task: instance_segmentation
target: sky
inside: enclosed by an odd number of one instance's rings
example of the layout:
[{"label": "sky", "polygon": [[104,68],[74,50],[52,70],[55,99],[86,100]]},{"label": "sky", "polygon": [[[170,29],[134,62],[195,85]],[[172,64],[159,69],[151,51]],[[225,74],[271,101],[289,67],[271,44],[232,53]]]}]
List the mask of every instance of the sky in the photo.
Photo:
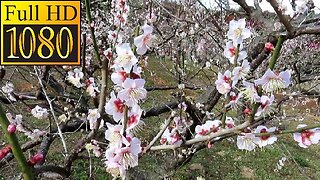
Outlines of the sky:
[{"label": "sky", "polygon": [[[273,8],[271,6],[266,0],[262,0],[261,4],[260,2],[260,7],[261,7],[263,11],[267,11],[274,12]],[[216,5],[214,0],[200,0],[208,7],[215,7]],[[320,0],[313,0],[314,3],[316,7],[317,8],[316,13],[320,13]],[[233,8],[238,8],[241,7],[231,0],[229,0],[230,7]],[[247,4],[250,6],[254,6],[254,0],[246,0]],[[290,4],[289,1],[290,0],[282,0],[284,4]],[[286,2],[287,1],[289,2]]]}]

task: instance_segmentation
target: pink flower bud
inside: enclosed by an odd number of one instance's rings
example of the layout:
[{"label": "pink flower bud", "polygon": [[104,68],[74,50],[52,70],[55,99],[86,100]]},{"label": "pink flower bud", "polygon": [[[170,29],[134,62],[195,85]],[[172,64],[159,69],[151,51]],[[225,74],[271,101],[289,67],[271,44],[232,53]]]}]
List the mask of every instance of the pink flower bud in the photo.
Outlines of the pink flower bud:
[{"label": "pink flower bud", "polygon": [[28,164],[31,166],[33,166],[38,163],[42,161],[44,158],[43,154],[42,153],[38,153],[33,156],[28,160]]},{"label": "pink flower bud", "polygon": [[243,111],[245,115],[251,115],[252,111],[251,109],[247,108]]},{"label": "pink flower bud", "polygon": [[36,154],[31,158],[36,162],[37,163],[43,160],[44,157],[42,153],[38,153]]},{"label": "pink flower bud", "polygon": [[9,145],[1,149],[0,150],[0,160],[4,158],[7,154],[11,152],[11,146]]},{"label": "pink flower bud", "polygon": [[9,124],[7,128],[7,131],[11,134],[15,132],[16,130],[16,125],[12,124]]},{"label": "pink flower bud", "polygon": [[207,146],[209,149],[213,147],[213,144],[209,141],[207,145]]},{"label": "pink flower bud", "polygon": [[274,47],[272,43],[268,42],[265,44],[265,50],[269,52],[272,52],[274,49]]},{"label": "pink flower bud", "polygon": [[2,160],[6,155],[1,149],[0,152],[0,160]]}]

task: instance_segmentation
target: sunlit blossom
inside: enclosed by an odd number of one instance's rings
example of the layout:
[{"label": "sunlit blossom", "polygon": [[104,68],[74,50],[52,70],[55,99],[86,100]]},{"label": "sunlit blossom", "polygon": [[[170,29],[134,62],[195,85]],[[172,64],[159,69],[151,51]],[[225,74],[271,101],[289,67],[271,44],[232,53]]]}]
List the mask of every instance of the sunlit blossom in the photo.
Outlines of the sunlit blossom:
[{"label": "sunlit blossom", "polygon": [[113,116],[113,119],[117,122],[118,122],[124,118],[124,102],[120,99],[116,97],[114,91],[112,91],[111,94],[111,99],[106,103],[105,108],[105,112],[108,114]]},{"label": "sunlit blossom", "polygon": [[259,102],[260,102],[260,106],[259,106],[255,115],[256,116],[260,116],[261,114],[266,112],[273,102],[274,100],[274,95],[269,96],[271,97],[263,95],[262,95]]},{"label": "sunlit blossom", "polygon": [[226,94],[230,92],[231,88],[231,73],[228,69],[224,74],[218,73],[218,78],[215,82],[216,87],[219,93],[224,94]]},{"label": "sunlit blossom", "polygon": [[124,43],[122,44],[117,46],[116,49],[117,58],[114,60],[114,64],[120,67],[124,68],[125,72],[130,73],[131,70],[134,64],[136,64],[138,61],[138,59],[137,59],[132,51],[129,43]]},{"label": "sunlit blossom", "polygon": [[[276,140],[277,142],[277,137],[274,135],[266,135],[262,136],[258,136],[256,142],[259,147],[263,147],[275,143]],[[255,129],[255,133],[259,134],[260,133],[271,133],[275,131],[276,129],[276,127],[266,128],[268,127],[264,126],[261,125],[259,126]]]},{"label": "sunlit blossom", "polygon": [[237,44],[241,44],[242,43],[244,39],[249,38],[251,35],[251,33],[249,29],[244,26],[246,26],[246,22],[245,19],[242,19],[238,20],[234,20],[230,21],[229,26],[229,30],[227,34],[228,38],[232,40],[235,46],[237,46]]},{"label": "sunlit blossom", "polygon": [[81,81],[84,76],[83,72],[80,69],[76,68],[72,71],[70,71],[69,70],[68,75],[66,79],[71,83],[78,88],[80,88],[84,86],[83,82],[82,84]]},{"label": "sunlit blossom", "polygon": [[[241,43],[238,50],[237,49],[237,47],[232,43],[234,42],[230,41],[226,43],[226,46],[224,50],[224,56],[229,59],[230,63],[233,64],[239,62],[240,62],[247,57],[247,53],[246,51],[242,51],[243,47],[243,44]],[[238,51],[238,57],[235,61],[236,53]]]},{"label": "sunlit blossom", "polygon": [[244,61],[243,59],[242,65],[234,68],[232,72],[232,87],[234,87],[240,79],[244,80],[249,72],[250,72],[250,66],[249,62],[245,59]]},{"label": "sunlit blossom", "polygon": [[242,95],[245,96],[243,97],[252,102],[260,101],[258,100],[260,100],[259,94],[258,96],[257,90],[254,84],[246,81],[244,80],[242,81],[244,86],[245,87],[241,88]]},{"label": "sunlit blossom", "polygon": [[151,46],[152,48],[152,45],[154,37],[152,34],[153,31],[153,27],[146,24],[142,27],[143,31],[143,34],[139,36],[134,38],[134,43],[137,48],[137,54],[142,55],[144,55]]},{"label": "sunlit blossom", "polygon": [[220,130],[221,121],[219,120],[212,120],[214,121],[209,120],[204,123],[206,124],[201,125],[197,125],[195,129],[196,134],[195,138],[203,136],[210,134],[210,133],[214,133]]},{"label": "sunlit blossom", "polygon": [[287,88],[291,83],[290,77],[291,79],[291,74],[289,70],[283,71],[278,74],[278,75],[269,69],[266,72],[260,79],[254,81],[256,86],[261,85],[263,90],[266,92],[275,92],[281,89]]},{"label": "sunlit blossom", "polygon": [[146,96],[147,92],[145,88],[144,89],[145,80],[143,79],[133,79],[127,78],[123,83],[123,88],[125,88],[118,93],[118,98],[125,102],[128,106],[132,107],[137,104],[140,100],[143,100]]},{"label": "sunlit blossom", "polygon": [[[318,144],[320,139],[320,129],[318,128],[312,128],[314,129],[304,130],[300,132],[293,133],[293,136],[294,140],[298,142],[300,147],[305,148],[313,144]],[[304,124],[301,124],[297,126],[297,129],[306,127],[308,125]]]},{"label": "sunlit blossom", "polygon": [[256,136],[255,138],[254,134],[250,133],[244,133],[244,134],[237,136],[237,147],[241,150],[246,150],[251,151],[255,149],[257,145],[256,144]]},{"label": "sunlit blossom", "polygon": [[37,105],[36,107],[31,110],[32,115],[37,118],[40,119],[47,119],[49,115],[48,110],[45,108],[43,108]]},{"label": "sunlit blossom", "polygon": [[100,112],[99,114],[98,109],[89,109],[88,112],[87,120],[88,120],[90,125],[90,129],[94,129],[95,125],[97,121],[100,117]]},{"label": "sunlit blossom", "polygon": [[121,144],[129,145],[129,143],[127,139],[123,136],[123,126],[121,125],[113,125],[109,123],[106,123],[107,127],[107,130],[105,132],[105,139],[109,141],[109,147],[117,147],[119,148],[123,145]]}]

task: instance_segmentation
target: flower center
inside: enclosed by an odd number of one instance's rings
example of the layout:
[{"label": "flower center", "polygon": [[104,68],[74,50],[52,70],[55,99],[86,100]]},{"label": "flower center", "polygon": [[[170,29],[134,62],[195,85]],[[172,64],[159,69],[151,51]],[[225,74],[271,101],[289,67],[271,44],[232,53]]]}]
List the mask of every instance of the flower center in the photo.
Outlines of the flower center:
[{"label": "flower center", "polygon": [[120,56],[119,57],[119,61],[120,59],[119,63],[122,65],[124,65],[130,62],[131,60],[131,55],[127,54],[125,54]]},{"label": "flower center", "polygon": [[122,162],[126,169],[130,167],[132,167],[136,166],[137,163],[135,159],[133,154],[129,151],[127,151],[123,153],[123,155]]},{"label": "flower center", "polygon": [[113,167],[115,168],[107,168],[106,171],[115,176],[119,176],[120,175],[120,171],[119,168]]},{"label": "flower center", "polygon": [[232,47],[230,48],[229,49],[230,54],[231,52],[231,56],[234,56],[235,54],[235,49],[236,48]]},{"label": "flower center", "polygon": [[309,142],[312,135],[313,137],[314,133],[314,132],[308,130],[304,130],[306,131],[301,132],[301,135],[303,144],[305,144],[306,141],[309,140]]},{"label": "flower center", "polygon": [[132,125],[137,123],[138,121],[138,116],[136,115],[131,115],[128,121],[128,126],[130,127]]},{"label": "flower center", "polygon": [[114,104],[116,107],[116,111],[120,113],[123,113],[124,104],[123,103],[120,99],[116,99],[114,102]]},{"label": "flower center", "polygon": [[[267,140],[270,136],[271,135],[267,135],[259,137],[263,140]],[[260,130],[260,133],[268,133],[267,129],[265,128],[264,128]]]},{"label": "flower center", "polygon": [[243,29],[242,31],[242,28],[238,27],[240,28],[235,29],[234,31],[236,35],[236,36],[240,37],[242,33]]},{"label": "flower center", "polygon": [[203,136],[207,134],[208,132],[208,130],[206,130],[202,129],[198,134],[202,135]]},{"label": "flower center", "polygon": [[231,79],[231,77],[224,76],[223,79],[226,83],[230,83]]},{"label": "flower center", "polygon": [[111,137],[110,142],[111,145],[113,145],[119,142],[120,140],[121,142],[122,137],[119,131],[114,131],[114,132]]}]

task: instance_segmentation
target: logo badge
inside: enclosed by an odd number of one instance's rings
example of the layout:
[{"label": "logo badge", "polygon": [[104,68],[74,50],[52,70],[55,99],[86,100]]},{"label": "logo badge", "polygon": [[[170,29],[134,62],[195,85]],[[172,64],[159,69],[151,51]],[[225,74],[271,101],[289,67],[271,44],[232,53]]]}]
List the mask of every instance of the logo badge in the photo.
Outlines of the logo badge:
[{"label": "logo badge", "polygon": [[40,0],[32,1],[5,1],[1,0],[1,49],[1,65],[80,65],[80,0],[72,1],[44,1]]}]

